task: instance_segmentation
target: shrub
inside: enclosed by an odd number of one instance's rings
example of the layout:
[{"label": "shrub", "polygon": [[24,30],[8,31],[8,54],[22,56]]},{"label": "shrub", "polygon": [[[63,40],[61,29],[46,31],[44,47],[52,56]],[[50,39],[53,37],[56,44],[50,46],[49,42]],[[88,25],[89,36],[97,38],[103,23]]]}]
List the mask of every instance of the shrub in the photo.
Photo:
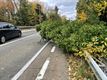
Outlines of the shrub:
[{"label": "shrub", "polygon": [[[90,44],[90,42],[92,46],[89,47],[91,48],[93,52],[92,53],[94,52],[99,54],[99,50],[101,53],[101,54],[107,52],[106,48],[107,44],[105,40],[107,33],[107,27],[102,24],[94,24],[94,25],[86,23],[84,24],[85,23],[81,23],[78,21],[67,22],[57,21],[58,20],[54,21],[53,21],[50,20],[46,21],[41,24],[40,25],[41,29],[40,27],[41,31],[40,32],[42,37],[48,40],[52,39],[55,43],[65,51],[69,53],[78,53],[76,54],[81,56],[84,55],[80,52],[83,51],[85,49],[89,50],[88,47]],[[95,51],[92,49],[96,49],[96,51]],[[92,40],[97,39],[94,41]],[[103,44],[102,42],[103,40]],[[102,54],[101,56],[103,56]]]},{"label": "shrub", "polygon": [[36,25],[36,29],[38,33],[41,29],[41,25]]}]

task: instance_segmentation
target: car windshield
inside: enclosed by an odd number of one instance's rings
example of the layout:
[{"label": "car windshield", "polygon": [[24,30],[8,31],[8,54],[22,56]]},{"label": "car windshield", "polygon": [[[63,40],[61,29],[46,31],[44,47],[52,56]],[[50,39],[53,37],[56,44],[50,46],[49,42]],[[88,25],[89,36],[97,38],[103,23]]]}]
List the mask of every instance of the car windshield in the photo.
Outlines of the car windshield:
[{"label": "car windshield", "polygon": [[2,29],[2,26],[0,26],[0,29]]},{"label": "car windshield", "polygon": [[1,22],[0,25],[0,29],[7,28],[8,28],[8,24],[6,23]]},{"label": "car windshield", "polygon": [[2,27],[4,28],[10,28],[9,25],[5,25],[5,26]]}]

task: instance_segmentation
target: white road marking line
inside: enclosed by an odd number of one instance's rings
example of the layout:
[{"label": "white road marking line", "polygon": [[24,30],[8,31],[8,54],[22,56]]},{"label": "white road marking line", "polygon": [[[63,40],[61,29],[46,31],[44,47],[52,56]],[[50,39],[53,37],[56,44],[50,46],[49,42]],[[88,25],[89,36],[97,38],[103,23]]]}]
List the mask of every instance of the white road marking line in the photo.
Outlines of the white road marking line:
[{"label": "white road marking line", "polygon": [[50,42],[51,41],[48,42],[35,54],[26,64],[14,77],[10,80],[17,80],[23,73],[30,65],[38,56],[43,50]]},{"label": "white road marking line", "polygon": [[43,80],[44,75],[47,69],[50,62],[50,58],[47,58],[47,59],[43,65],[39,73],[38,74],[36,79],[34,80]]},{"label": "white road marking line", "polygon": [[18,41],[20,41],[24,39],[29,38],[37,34],[33,34],[22,38],[17,39],[10,42],[5,43],[0,45],[0,47],[2,47],[8,45],[12,43],[14,43]]},{"label": "white road marking line", "polygon": [[54,52],[56,47],[55,46],[51,49],[51,53],[53,53]]}]

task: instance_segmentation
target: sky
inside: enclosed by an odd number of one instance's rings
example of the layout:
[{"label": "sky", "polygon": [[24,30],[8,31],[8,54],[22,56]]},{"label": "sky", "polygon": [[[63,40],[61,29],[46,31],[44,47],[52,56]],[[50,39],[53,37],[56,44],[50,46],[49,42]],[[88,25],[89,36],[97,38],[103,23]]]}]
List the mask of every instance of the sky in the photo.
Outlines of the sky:
[{"label": "sky", "polygon": [[[59,14],[62,16],[66,16],[68,20],[69,19],[74,20],[76,16],[76,5],[78,0],[40,0],[40,1],[45,3],[46,7],[52,7],[57,6],[59,9]],[[34,0],[29,0],[32,1],[36,1]]]}]

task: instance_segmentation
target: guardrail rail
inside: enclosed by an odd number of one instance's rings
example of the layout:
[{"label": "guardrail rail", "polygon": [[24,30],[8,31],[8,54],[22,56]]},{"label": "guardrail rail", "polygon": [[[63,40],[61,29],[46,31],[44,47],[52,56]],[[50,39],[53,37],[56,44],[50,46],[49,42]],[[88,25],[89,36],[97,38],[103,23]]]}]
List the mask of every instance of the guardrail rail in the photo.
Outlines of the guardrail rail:
[{"label": "guardrail rail", "polygon": [[85,55],[86,55],[86,59],[91,68],[95,75],[98,80],[107,80],[107,76],[106,75],[95,61],[87,51],[84,51]]}]

